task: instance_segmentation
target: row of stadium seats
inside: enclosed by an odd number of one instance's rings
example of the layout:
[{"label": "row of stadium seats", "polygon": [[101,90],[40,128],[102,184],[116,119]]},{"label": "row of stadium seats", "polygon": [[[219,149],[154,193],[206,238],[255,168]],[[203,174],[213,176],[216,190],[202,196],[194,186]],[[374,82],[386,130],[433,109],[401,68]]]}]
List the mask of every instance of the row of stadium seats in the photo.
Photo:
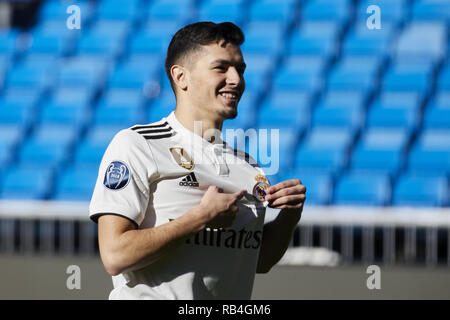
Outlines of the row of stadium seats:
[{"label": "row of stadium seats", "polygon": [[[279,128],[279,172],[270,177],[272,182],[299,176],[308,187],[308,202],[315,204],[411,205],[449,206],[450,146],[450,120],[449,5],[444,1],[378,0],[382,16],[382,28],[371,30],[366,23],[370,1],[332,0],[261,0],[245,1],[135,0],[131,1],[105,0],[100,1],[43,1],[37,25],[30,30],[0,30],[0,198],[24,198],[70,200],[89,200],[103,153],[112,136],[121,129],[135,124],[157,121],[173,109],[175,101],[163,68],[165,51],[173,33],[184,24],[198,20],[234,21],[243,28],[247,40],[242,48],[246,62],[246,92],[239,105],[239,117],[225,123],[225,129]],[[68,4],[79,4],[82,15],[81,31],[66,28]],[[264,160],[246,146],[254,159]]]}]

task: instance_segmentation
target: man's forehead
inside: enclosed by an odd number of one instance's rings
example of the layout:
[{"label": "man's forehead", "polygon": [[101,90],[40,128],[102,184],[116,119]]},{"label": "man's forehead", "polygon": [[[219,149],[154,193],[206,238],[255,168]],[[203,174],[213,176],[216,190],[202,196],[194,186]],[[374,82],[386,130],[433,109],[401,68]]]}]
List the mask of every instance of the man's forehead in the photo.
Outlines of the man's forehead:
[{"label": "man's forehead", "polygon": [[242,53],[239,46],[228,43],[224,46],[220,44],[213,43],[208,45],[204,46],[205,52],[204,58],[210,63],[212,63],[217,60],[224,60],[231,61],[234,63],[241,63],[244,61]]}]

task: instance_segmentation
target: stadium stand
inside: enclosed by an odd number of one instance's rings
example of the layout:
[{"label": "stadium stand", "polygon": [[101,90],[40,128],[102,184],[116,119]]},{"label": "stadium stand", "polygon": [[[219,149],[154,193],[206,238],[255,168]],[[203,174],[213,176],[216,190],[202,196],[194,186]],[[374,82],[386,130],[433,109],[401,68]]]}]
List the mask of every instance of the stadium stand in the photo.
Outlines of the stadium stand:
[{"label": "stadium stand", "polygon": [[[450,175],[450,5],[447,1],[429,0],[303,0],[229,0],[130,0],[70,1],[81,8],[82,16],[81,30],[66,29],[67,4],[62,1],[42,1],[36,24],[29,29],[0,28],[0,199],[18,199],[89,200],[103,152],[115,133],[134,124],[156,121],[170,112],[176,103],[164,70],[165,52],[172,35],[183,25],[196,21],[233,21],[244,30],[246,40],[242,48],[246,62],[246,91],[239,106],[239,117],[224,124],[224,129],[279,129],[279,171],[269,177],[272,183],[296,176],[308,186],[308,204],[324,205],[409,206],[450,207],[449,189]],[[369,29],[366,23],[369,5],[377,4],[381,11],[381,29]],[[258,160],[264,160],[258,152],[246,145],[244,149]],[[243,141],[231,136],[227,143],[240,145]]]}]

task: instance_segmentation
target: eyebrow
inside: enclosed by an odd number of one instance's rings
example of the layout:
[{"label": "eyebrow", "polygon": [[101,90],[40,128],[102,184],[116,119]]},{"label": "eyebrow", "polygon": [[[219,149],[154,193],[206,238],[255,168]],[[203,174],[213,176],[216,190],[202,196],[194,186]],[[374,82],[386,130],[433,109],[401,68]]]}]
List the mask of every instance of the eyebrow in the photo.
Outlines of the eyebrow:
[{"label": "eyebrow", "polygon": [[210,65],[217,64],[222,64],[234,66],[238,67],[242,67],[244,70],[246,67],[246,66],[245,62],[241,61],[243,62],[233,63],[232,61],[223,59],[216,59],[210,63]]}]

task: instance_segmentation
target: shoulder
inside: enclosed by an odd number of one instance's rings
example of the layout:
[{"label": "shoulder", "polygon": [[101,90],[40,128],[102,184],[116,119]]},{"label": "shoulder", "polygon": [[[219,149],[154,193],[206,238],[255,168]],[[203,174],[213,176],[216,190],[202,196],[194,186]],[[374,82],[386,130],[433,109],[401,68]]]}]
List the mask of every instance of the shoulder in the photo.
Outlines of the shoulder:
[{"label": "shoulder", "polygon": [[128,130],[132,132],[136,135],[141,137],[150,142],[153,140],[157,140],[171,137],[174,133],[174,131],[169,124],[165,117],[159,121],[143,125],[135,125],[128,129]]},{"label": "shoulder", "polygon": [[172,136],[174,132],[173,130],[164,118],[157,122],[146,124],[138,124],[128,128],[120,130],[113,138],[112,143],[128,149],[132,147],[147,145],[145,142],[151,143],[153,141]]}]

